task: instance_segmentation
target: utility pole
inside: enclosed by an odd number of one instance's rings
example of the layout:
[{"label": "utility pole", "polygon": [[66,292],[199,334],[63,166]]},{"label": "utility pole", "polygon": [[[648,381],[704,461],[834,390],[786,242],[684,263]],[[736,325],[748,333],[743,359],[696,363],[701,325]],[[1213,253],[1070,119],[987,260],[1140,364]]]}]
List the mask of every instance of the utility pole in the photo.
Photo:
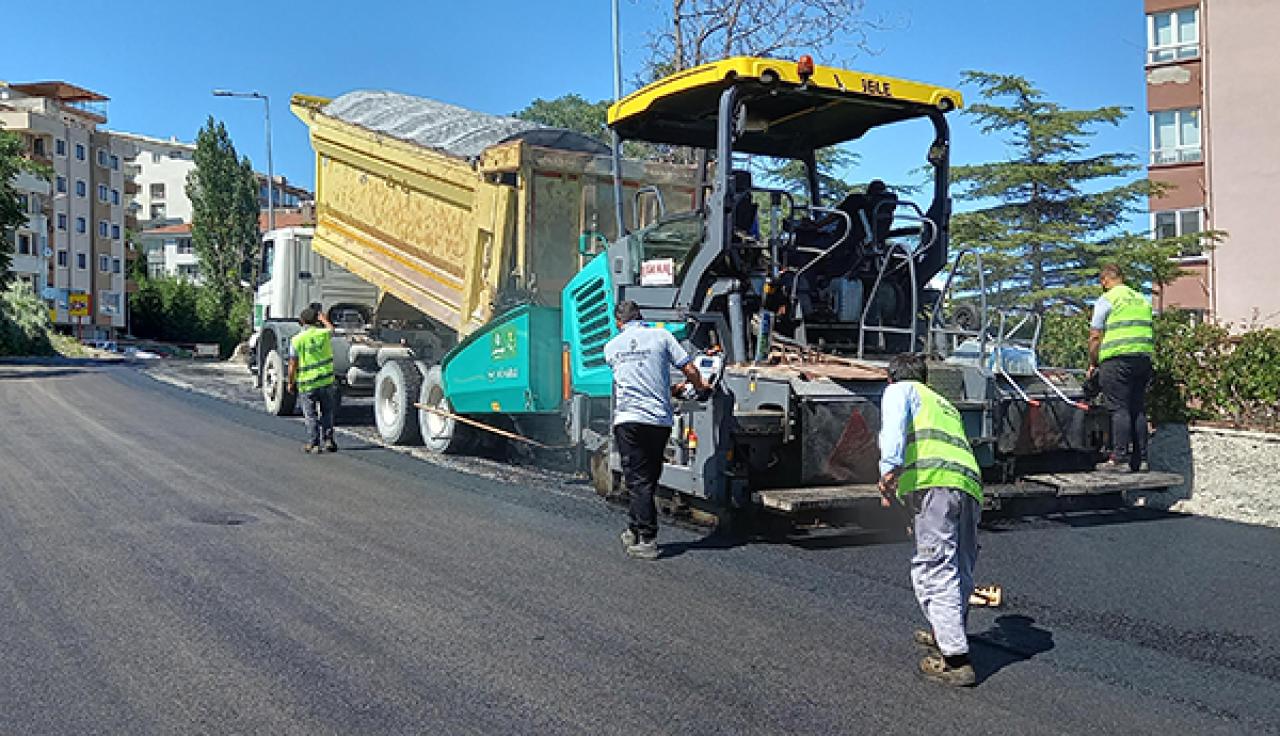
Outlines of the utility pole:
[{"label": "utility pole", "polygon": [[272,135],[270,113],[269,97],[257,91],[247,92],[235,92],[224,89],[214,89],[212,95],[222,97],[235,97],[261,99],[264,104],[267,168],[267,192],[268,230],[275,230],[274,203],[274,175],[272,153]]},{"label": "utility pole", "polygon": [[[627,232],[625,224],[625,211],[623,199],[622,145],[620,137],[616,130],[612,130],[612,158],[614,187],[615,211],[617,222],[617,238],[621,239]],[[614,100],[616,105],[622,95],[622,78],[619,0],[612,0],[612,33],[614,84]]]}]

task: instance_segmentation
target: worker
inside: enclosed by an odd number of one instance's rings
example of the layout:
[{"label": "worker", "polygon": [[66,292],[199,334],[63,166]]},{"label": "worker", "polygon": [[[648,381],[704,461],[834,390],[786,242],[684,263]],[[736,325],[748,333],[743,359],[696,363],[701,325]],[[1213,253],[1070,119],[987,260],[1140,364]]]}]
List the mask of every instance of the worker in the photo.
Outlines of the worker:
[{"label": "worker", "polygon": [[[613,373],[614,414],[613,432],[622,467],[623,479],[630,496],[629,527],[620,535],[626,552],[632,558],[651,560],[658,558],[657,535],[657,512],[654,496],[662,472],[665,450],[673,422],[672,394],[683,395],[689,390],[705,395],[711,388],[697,370],[683,346],[665,329],[644,324],[639,307],[634,301],[624,300],[617,304],[614,314],[619,333],[605,345],[604,356]],[[672,387],[670,367],[680,368],[687,381]]]},{"label": "worker", "polygon": [[1138,472],[1146,458],[1148,432],[1145,408],[1146,390],[1152,376],[1152,357],[1154,350],[1154,336],[1151,306],[1145,297],[1125,284],[1122,271],[1115,264],[1107,264],[1100,269],[1100,280],[1104,293],[1094,304],[1088,348],[1090,378],[1096,371],[1101,392],[1111,413],[1112,449],[1109,459],[1099,466],[1101,470]]},{"label": "worker", "polygon": [[336,394],[331,337],[332,324],[322,310],[312,306],[302,310],[299,318],[305,329],[290,340],[288,375],[289,390],[297,394],[301,402],[309,441],[303,447],[304,453],[317,454],[323,451],[336,452],[338,448],[334,439],[334,413],[336,406]]},{"label": "worker", "polygon": [[892,358],[888,367],[889,384],[883,393],[881,408],[880,461],[882,505],[889,506],[893,497],[912,511],[915,550],[911,563],[911,577],[914,593],[930,628],[915,631],[913,640],[933,651],[919,662],[919,669],[926,678],[959,688],[977,683],[970,657],[966,628],[970,596],[974,589],[973,574],[978,550],[977,531],[983,494],[980,473],[960,416],[954,406],[927,386],[927,368],[923,355],[905,354]]}]

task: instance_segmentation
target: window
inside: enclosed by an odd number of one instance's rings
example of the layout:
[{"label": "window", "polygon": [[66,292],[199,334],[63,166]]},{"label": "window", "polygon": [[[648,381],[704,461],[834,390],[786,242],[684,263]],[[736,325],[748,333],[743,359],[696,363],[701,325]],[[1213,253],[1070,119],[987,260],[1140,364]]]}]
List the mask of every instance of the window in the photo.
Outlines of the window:
[{"label": "window", "polygon": [[122,263],[120,258],[112,258],[111,270],[113,274],[120,274],[122,271]]},{"label": "window", "polygon": [[26,193],[17,193],[17,200],[21,211],[25,213],[30,211],[30,199]]},{"label": "window", "polygon": [[57,266],[60,268],[66,268],[68,264],[68,251],[64,250],[59,250],[57,253]]},{"label": "window", "polygon": [[1200,129],[1200,110],[1193,108],[1186,109],[1154,112],[1150,114],[1152,147],[1151,164],[1169,164],[1198,162],[1202,160]]},{"label": "window", "polygon": [[121,239],[121,230],[119,224],[111,224],[111,235],[112,239],[117,240]]},{"label": "window", "polygon": [[120,194],[119,190],[115,189],[110,189],[110,199],[112,205],[117,206],[120,204]]},{"label": "window", "polygon": [[60,175],[56,177],[56,192],[61,193],[67,193],[67,179]]},{"label": "window", "polygon": [[57,156],[64,157],[66,156],[66,141],[63,139],[55,139],[55,153]]},{"label": "window", "polygon": [[110,272],[110,257],[106,255],[99,255],[99,271],[105,273]]},{"label": "window", "polygon": [[166,216],[166,207],[164,203],[153,203],[150,208],[150,219],[164,219]]},{"label": "window", "polygon": [[[1158,239],[1183,236],[1203,232],[1203,211],[1200,207],[1182,210],[1162,211],[1152,213],[1152,222],[1153,236]],[[1180,257],[1191,257],[1198,256],[1203,253],[1203,249],[1198,244],[1185,246]]]},{"label": "window", "polygon": [[180,276],[193,279],[199,276],[198,264],[179,264],[177,268],[177,272]]},{"label": "window", "polygon": [[104,168],[108,166],[108,155],[105,149],[99,148],[97,151],[97,161],[98,165]]},{"label": "window", "polygon": [[98,235],[104,238],[108,237],[110,230],[110,226],[107,220],[99,220]]},{"label": "window", "polygon": [[36,137],[32,139],[32,146],[33,154],[39,156],[45,156],[46,154],[44,139],[40,137]]},{"label": "window", "polygon": [[84,161],[86,158],[86,150],[84,144],[76,144],[75,149],[75,157],[77,160]]},{"label": "window", "polygon": [[1196,58],[1200,55],[1198,31],[1199,8],[1187,8],[1180,10],[1157,13],[1148,16],[1148,64],[1154,64]]},{"label": "window", "polygon": [[99,294],[98,300],[100,313],[110,315],[120,314],[120,292],[101,291]]},{"label": "window", "polygon": [[109,157],[109,168],[114,171],[118,171],[120,167],[120,160],[119,156],[114,154]]},{"label": "window", "polygon": [[159,278],[165,276],[165,270],[163,262],[148,262],[148,276],[152,278]]},{"label": "window", "polygon": [[65,231],[67,228],[67,215],[64,213],[57,213],[57,229]]},{"label": "window", "polygon": [[83,197],[87,196],[87,183],[83,180],[77,180],[75,188],[76,196]]},{"label": "window", "polygon": [[24,233],[17,233],[17,253],[20,255],[32,255],[32,246],[31,235]]},{"label": "window", "polygon": [[176,253],[180,254],[192,254],[193,252],[192,238],[182,238],[177,241]]},{"label": "window", "polygon": [[86,218],[82,217],[76,217],[76,232],[82,234],[87,233],[87,223]]},{"label": "window", "polygon": [[77,253],[76,255],[77,269],[81,270],[85,270],[87,267],[87,255],[84,253]]},{"label": "window", "polygon": [[156,199],[163,199],[165,196],[165,183],[151,183],[149,189],[151,198]]},{"label": "window", "polygon": [[184,157],[184,151],[180,150],[172,150],[170,153],[170,157],[181,161]]},{"label": "window", "polygon": [[99,184],[97,188],[98,201],[105,203],[109,201],[109,188],[104,184]]},{"label": "window", "polygon": [[152,151],[151,154],[152,163],[160,163],[161,159],[161,154],[157,151]]}]

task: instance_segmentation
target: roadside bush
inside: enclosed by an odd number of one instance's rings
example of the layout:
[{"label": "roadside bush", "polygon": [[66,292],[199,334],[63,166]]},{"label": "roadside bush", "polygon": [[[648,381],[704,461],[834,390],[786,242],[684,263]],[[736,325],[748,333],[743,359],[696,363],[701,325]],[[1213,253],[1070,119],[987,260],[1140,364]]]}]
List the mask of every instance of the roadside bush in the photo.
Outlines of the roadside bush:
[{"label": "roadside bush", "polygon": [[47,308],[26,282],[16,281],[7,286],[0,295],[0,355],[11,356],[54,355],[55,351],[50,341]]},{"label": "roadside bush", "polygon": [[[1280,329],[1260,329],[1233,335],[1227,327],[1201,322],[1182,310],[1168,310],[1154,318],[1156,349],[1153,361],[1153,380],[1148,396],[1148,415],[1156,423],[1207,420],[1265,429],[1280,429],[1280,350]],[[1071,368],[1087,367],[1088,314],[1046,316],[1039,348],[1040,364]]]},{"label": "roadside bush", "polygon": [[227,304],[213,288],[171,277],[138,279],[138,291],[130,295],[131,321],[133,334],[142,338],[168,342],[189,343],[219,343],[221,357],[229,356],[237,344],[247,336],[252,300],[246,295],[234,295]]}]

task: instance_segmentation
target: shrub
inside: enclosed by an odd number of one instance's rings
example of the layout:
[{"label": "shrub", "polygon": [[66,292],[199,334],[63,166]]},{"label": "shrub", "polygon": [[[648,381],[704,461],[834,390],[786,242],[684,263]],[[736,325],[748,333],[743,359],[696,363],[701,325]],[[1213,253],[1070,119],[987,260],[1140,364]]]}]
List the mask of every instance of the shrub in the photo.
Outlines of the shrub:
[{"label": "shrub", "polygon": [[14,281],[0,295],[0,355],[51,355],[55,352],[49,338],[48,309],[25,281]]}]

